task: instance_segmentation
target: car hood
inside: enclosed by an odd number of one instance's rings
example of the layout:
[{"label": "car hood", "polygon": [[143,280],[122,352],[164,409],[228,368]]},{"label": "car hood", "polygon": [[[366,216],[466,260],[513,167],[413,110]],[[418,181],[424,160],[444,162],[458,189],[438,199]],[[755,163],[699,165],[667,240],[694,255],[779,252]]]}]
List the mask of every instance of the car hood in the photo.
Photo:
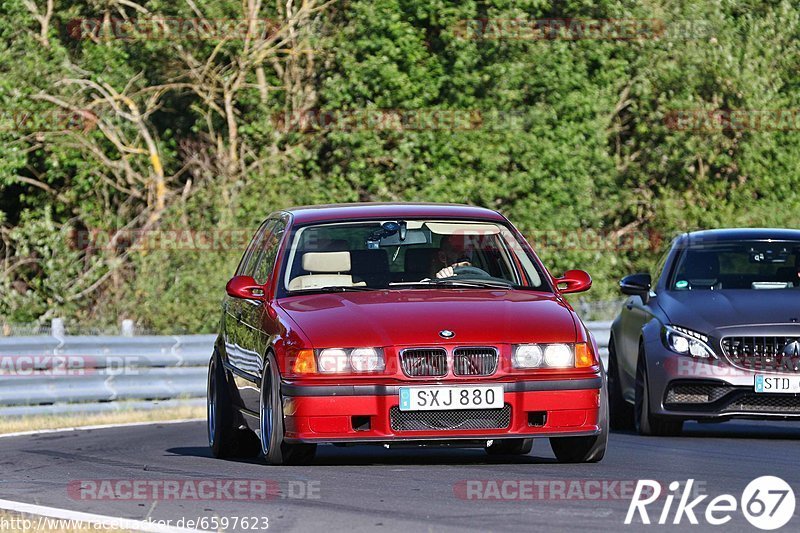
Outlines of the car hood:
[{"label": "car hood", "polygon": [[775,290],[733,290],[711,291],[675,291],[665,292],[659,295],[658,302],[668,319],[673,324],[704,332],[727,327],[751,325],[785,324],[796,323],[800,318],[800,291],[789,289]]},{"label": "car hood", "polygon": [[[479,345],[484,344],[538,342],[574,342],[576,338],[576,326],[572,311],[552,294],[518,291],[476,289],[472,290],[397,290],[307,295],[288,297],[278,303],[297,324],[315,348],[333,347],[430,345],[447,343]],[[441,330],[451,330],[456,334],[450,341],[439,336]]]}]

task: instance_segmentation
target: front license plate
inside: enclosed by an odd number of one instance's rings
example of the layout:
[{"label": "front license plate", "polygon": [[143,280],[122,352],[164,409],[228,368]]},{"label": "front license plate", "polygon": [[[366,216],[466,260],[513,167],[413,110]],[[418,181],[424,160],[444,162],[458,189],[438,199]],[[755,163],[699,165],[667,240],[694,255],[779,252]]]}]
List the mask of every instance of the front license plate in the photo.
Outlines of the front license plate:
[{"label": "front license plate", "polygon": [[400,387],[400,411],[422,411],[460,409],[481,409],[502,408],[504,404],[504,393],[502,385],[494,385],[490,386],[447,386],[425,387]]},{"label": "front license plate", "polygon": [[781,377],[758,374],[755,377],[755,392],[768,394],[773,393],[800,393],[800,376]]}]

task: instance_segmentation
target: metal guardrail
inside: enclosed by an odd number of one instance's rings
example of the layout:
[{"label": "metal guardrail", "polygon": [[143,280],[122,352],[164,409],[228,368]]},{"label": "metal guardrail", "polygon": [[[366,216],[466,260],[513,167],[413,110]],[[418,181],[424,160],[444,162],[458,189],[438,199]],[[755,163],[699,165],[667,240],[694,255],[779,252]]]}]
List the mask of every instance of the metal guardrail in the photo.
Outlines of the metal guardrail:
[{"label": "metal guardrail", "polygon": [[[205,395],[207,368],[215,335],[167,336],[65,336],[55,326],[50,336],[0,338],[0,415],[28,414],[33,412],[50,413],[73,411],[78,403],[90,411],[119,409],[123,401],[166,400],[180,398],[197,398]],[[22,409],[21,406],[39,406],[39,409]],[[115,407],[99,405],[113,403]]]},{"label": "metal guardrail", "polygon": [[[148,408],[151,402],[193,399],[191,405],[206,394],[207,365],[212,351],[215,335],[166,336],[66,336],[59,327],[54,327],[51,336],[13,337],[0,338],[0,416],[14,416],[32,414],[56,414],[79,411],[86,412]],[[597,340],[601,358],[606,362],[610,322],[588,322],[588,326]]]}]

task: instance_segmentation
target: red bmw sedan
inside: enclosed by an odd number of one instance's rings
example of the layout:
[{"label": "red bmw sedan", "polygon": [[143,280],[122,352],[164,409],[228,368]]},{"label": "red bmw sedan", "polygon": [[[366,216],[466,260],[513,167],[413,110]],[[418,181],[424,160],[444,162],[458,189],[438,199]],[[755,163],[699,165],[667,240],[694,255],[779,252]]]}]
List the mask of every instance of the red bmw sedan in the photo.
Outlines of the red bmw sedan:
[{"label": "red bmw sedan", "polygon": [[534,437],[547,437],[559,462],[597,462],[604,456],[608,435],[607,388],[595,341],[562,294],[589,290],[592,278],[581,270],[568,270],[563,277],[553,278],[520,233],[499,213],[478,207],[436,204],[353,204],[301,207],[274,212],[258,229],[226,289],[219,334],[208,370],[208,436],[215,457],[253,456],[262,453],[269,464],[299,464],[313,459],[318,443],[483,447],[489,454],[521,455],[530,452]]}]

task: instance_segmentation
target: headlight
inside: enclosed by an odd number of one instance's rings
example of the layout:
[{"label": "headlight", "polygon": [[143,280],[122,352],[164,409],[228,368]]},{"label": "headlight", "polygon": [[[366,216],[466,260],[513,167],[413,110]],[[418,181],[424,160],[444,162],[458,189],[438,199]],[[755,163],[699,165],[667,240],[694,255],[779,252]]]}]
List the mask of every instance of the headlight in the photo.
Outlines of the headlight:
[{"label": "headlight", "polygon": [[535,344],[517,345],[513,355],[513,366],[516,368],[537,368],[542,365],[543,357],[543,352],[541,347]]},{"label": "headlight", "polygon": [[[591,348],[585,343],[577,344],[555,343],[557,344],[525,344],[513,346],[512,363],[514,368],[519,369],[552,368],[584,368],[597,364]],[[576,345],[581,356],[576,362]]]},{"label": "headlight", "polygon": [[367,372],[382,371],[385,365],[382,351],[380,352],[373,348],[355,348],[350,353],[350,364],[353,370],[357,372]]},{"label": "headlight", "polygon": [[383,371],[385,367],[385,361],[382,349],[370,348],[329,348],[317,351],[317,365],[319,373],[329,373],[370,372]]},{"label": "headlight", "polygon": [[319,372],[324,373],[337,373],[350,371],[349,370],[348,354],[344,349],[335,348],[331,349],[324,349],[318,352],[317,359],[317,364]]},{"label": "headlight", "polygon": [[716,358],[716,356],[708,344],[708,337],[700,333],[678,326],[664,326],[663,331],[662,339],[667,348],[679,354],[702,358]]},{"label": "headlight", "polygon": [[546,346],[544,354],[545,362],[548,367],[562,368],[571,367],[574,365],[574,355],[572,346],[564,344],[554,344]]}]

